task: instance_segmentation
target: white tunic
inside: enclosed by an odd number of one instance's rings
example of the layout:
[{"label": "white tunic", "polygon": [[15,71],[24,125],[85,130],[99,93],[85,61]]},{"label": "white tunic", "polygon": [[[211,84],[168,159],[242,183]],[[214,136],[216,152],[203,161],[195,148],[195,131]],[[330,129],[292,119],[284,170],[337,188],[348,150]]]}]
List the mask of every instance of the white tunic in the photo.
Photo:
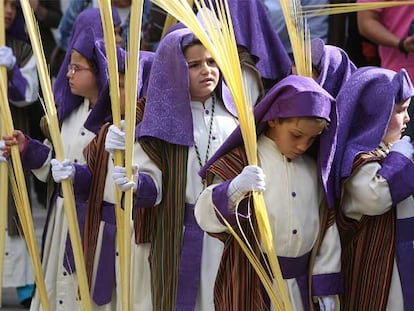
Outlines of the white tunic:
[{"label": "white tunic", "polygon": [[[258,159],[261,167],[266,176],[266,190],[263,195],[273,236],[275,248],[278,256],[291,257],[298,257],[310,252],[315,244],[320,226],[319,217],[319,207],[321,200],[321,189],[318,182],[316,166],[314,160],[305,155],[290,161],[278,151],[277,147],[271,139],[262,134],[258,141]],[[328,273],[336,273],[340,271],[340,255],[339,236],[336,226],[332,226],[328,231],[322,244],[321,250],[316,259],[313,275]],[[228,230],[216,216],[212,199],[212,191],[218,184],[212,184],[200,196],[195,209],[196,218],[200,226],[207,232],[223,232]],[[295,279],[287,279],[286,283],[294,310],[304,310],[298,285]]]}]

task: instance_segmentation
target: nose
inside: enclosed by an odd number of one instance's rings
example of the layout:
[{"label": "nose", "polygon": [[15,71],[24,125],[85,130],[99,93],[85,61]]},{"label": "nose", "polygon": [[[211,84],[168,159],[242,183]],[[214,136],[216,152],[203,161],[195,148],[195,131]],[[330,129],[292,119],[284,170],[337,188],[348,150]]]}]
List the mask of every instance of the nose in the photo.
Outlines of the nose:
[{"label": "nose", "polygon": [[201,73],[204,74],[209,74],[210,72],[210,68],[208,64],[206,63],[208,62],[203,62],[201,66]]},{"label": "nose", "polygon": [[309,143],[305,142],[304,142],[297,144],[296,148],[300,153],[304,153],[309,147]]},{"label": "nose", "polygon": [[406,110],[404,119],[405,123],[407,123],[411,120],[410,117],[408,110],[407,112]]}]

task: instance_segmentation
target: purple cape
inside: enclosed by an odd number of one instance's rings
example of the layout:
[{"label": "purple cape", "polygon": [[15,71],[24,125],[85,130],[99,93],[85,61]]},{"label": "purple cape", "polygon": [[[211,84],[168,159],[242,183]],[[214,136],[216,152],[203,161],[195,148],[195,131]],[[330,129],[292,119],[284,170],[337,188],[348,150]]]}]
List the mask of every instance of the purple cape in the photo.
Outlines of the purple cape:
[{"label": "purple cape", "polygon": [[379,146],[386,132],[392,113],[395,104],[403,102],[414,95],[414,90],[410,79],[406,71],[403,69],[398,73],[390,70],[374,67],[364,67],[357,70],[343,86],[337,97],[337,103],[339,119],[338,125],[337,144],[337,148],[333,170],[335,181],[336,194],[339,199],[341,179],[350,176],[355,157],[360,153],[372,151]]}]

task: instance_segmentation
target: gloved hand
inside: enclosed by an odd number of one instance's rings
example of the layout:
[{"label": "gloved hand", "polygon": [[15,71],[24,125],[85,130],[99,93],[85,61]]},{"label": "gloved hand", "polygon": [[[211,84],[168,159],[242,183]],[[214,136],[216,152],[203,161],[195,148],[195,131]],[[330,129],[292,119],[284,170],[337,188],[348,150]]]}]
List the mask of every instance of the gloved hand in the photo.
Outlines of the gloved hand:
[{"label": "gloved hand", "polygon": [[12,70],[16,62],[16,57],[15,57],[11,48],[6,46],[2,46],[1,48],[0,46],[0,66],[5,66],[8,70]]},{"label": "gloved hand", "polygon": [[[0,150],[0,162],[7,162],[7,160],[4,156],[3,153],[4,155],[4,151],[2,150]],[[0,140],[0,148],[6,147],[5,146],[4,142]]]},{"label": "gloved hand", "polygon": [[105,150],[109,152],[112,157],[114,150],[125,150],[125,140],[124,125],[124,121],[121,121],[121,129],[120,129],[114,125],[111,125],[108,130],[105,141]]},{"label": "gloved hand", "polygon": [[334,296],[321,296],[323,297],[318,297],[318,300],[320,308],[321,311],[334,311],[336,306],[336,297]]},{"label": "gloved hand", "polygon": [[391,151],[397,152],[401,154],[410,159],[414,158],[413,157],[414,152],[414,148],[410,141],[410,137],[408,136],[404,136],[399,140],[394,143],[391,148]]},{"label": "gloved hand", "polygon": [[252,191],[256,191],[260,192],[265,191],[265,175],[260,167],[253,165],[248,166],[244,167],[243,171],[231,181],[228,189],[227,194],[232,203],[236,203],[240,201],[246,194]]},{"label": "gloved hand", "polygon": [[132,188],[133,188],[134,193],[137,189],[138,185],[138,180],[139,174],[137,165],[133,165],[133,181],[129,181],[129,180],[126,175],[126,169],[125,167],[115,166],[112,175],[112,177],[115,183],[122,192],[126,192],[128,190]]},{"label": "gloved hand", "polygon": [[51,169],[53,178],[55,182],[60,183],[62,180],[70,178],[72,181],[75,175],[75,168],[71,161],[67,159],[66,159],[62,162],[59,161],[55,159],[51,159],[51,164],[52,168]]}]

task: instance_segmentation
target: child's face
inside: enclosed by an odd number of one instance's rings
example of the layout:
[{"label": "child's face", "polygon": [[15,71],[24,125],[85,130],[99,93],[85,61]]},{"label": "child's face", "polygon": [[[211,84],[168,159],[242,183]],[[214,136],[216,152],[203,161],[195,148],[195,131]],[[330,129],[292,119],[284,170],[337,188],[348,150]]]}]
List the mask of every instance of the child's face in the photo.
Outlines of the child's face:
[{"label": "child's face", "polygon": [[211,96],[217,85],[219,80],[219,70],[213,58],[203,45],[198,44],[188,47],[185,51],[185,55],[189,69],[189,82],[191,99],[195,101],[199,101],[203,102]]},{"label": "child's face", "polygon": [[4,11],[5,23],[5,27],[7,28],[14,22],[16,15],[17,10],[16,7],[16,0],[5,0],[4,3]]},{"label": "child's face", "polygon": [[408,113],[408,109],[410,102],[410,98],[401,104],[394,104],[393,110],[388,126],[386,133],[383,140],[385,144],[393,143],[401,138],[401,135],[405,130],[407,126],[406,125],[410,120]]},{"label": "child's face", "polygon": [[294,159],[302,155],[312,144],[315,140],[322,132],[326,126],[326,122],[318,119],[304,118],[291,118],[281,121],[277,119],[268,121],[269,128],[265,134],[275,142],[280,152],[288,158],[290,159]]},{"label": "child's face", "polygon": [[88,62],[87,59],[78,52],[73,50],[71,56],[70,64],[68,69],[67,76],[72,94],[88,98],[92,98],[98,91],[98,87],[96,77],[93,69]]}]

